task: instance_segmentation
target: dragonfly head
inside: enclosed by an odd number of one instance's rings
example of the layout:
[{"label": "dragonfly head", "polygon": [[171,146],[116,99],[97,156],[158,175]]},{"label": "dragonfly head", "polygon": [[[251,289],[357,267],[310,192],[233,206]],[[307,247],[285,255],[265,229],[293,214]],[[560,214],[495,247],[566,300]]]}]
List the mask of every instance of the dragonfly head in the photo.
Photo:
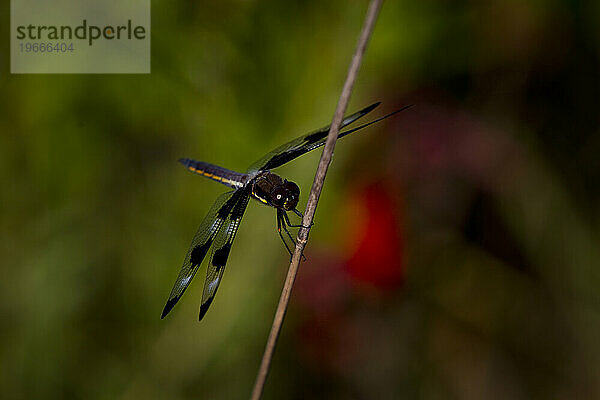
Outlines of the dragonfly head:
[{"label": "dragonfly head", "polygon": [[295,209],[298,203],[299,199],[300,191],[298,186],[294,182],[286,181],[280,185],[273,190],[272,202],[275,207],[283,209],[287,211]]}]

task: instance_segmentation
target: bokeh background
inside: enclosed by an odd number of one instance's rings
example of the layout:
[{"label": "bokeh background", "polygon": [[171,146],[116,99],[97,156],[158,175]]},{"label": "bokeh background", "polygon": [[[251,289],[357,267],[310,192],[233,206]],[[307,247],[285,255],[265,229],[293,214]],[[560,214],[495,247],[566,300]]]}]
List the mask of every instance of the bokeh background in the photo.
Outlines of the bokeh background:
[{"label": "bokeh background", "polygon": [[[599,1],[398,1],[385,1],[356,84],[349,112],[379,100],[378,116],[412,102],[413,108],[338,143],[294,293],[265,392],[266,399],[584,399],[600,397],[599,103],[600,5]],[[203,280],[200,274],[168,318],[158,319],[194,232],[222,186],[186,172],[176,161],[182,155],[240,170],[279,144],[330,122],[367,6],[367,1],[152,1],[152,71],[151,75],[9,75],[9,3],[2,4],[0,88],[0,397],[11,399],[239,399],[250,393],[288,264],[288,256],[275,231],[275,212],[253,201],[245,215],[218,296],[201,324],[197,320]],[[316,151],[276,171],[300,184],[303,209],[320,153]]]}]

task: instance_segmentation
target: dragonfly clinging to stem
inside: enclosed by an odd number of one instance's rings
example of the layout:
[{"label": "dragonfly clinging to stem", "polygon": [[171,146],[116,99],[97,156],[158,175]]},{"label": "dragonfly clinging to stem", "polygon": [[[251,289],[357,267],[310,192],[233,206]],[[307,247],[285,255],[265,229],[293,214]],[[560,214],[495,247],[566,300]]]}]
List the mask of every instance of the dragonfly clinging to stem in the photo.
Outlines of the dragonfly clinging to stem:
[{"label": "dragonfly clinging to stem", "polygon": [[[163,310],[161,318],[165,317],[179,300],[189,285],[206,255],[211,251],[208,263],[199,316],[201,321],[212,302],[220,284],[231,248],[250,197],[276,209],[277,227],[280,237],[291,256],[295,241],[287,228],[301,226],[291,224],[287,212],[292,212],[302,218],[302,213],[296,208],[300,194],[299,187],[293,182],[283,178],[270,171],[295,159],[300,156],[325,144],[330,126],[318,130],[301,136],[271,151],[248,167],[245,173],[236,172],[210,163],[184,158],[179,160],[188,170],[216,181],[233,189],[218,197],[197,231]],[[341,125],[338,139],[343,137],[389,117],[409,107],[407,106],[362,125],[343,131],[342,130],[376,108],[380,103],[378,102],[344,118]]]}]

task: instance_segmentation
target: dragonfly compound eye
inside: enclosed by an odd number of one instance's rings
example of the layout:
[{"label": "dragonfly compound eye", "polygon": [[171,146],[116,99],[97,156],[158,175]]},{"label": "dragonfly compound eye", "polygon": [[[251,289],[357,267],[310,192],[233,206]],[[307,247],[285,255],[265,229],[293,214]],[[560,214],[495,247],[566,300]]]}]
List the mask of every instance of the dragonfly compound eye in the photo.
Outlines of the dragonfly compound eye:
[{"label": "dragonfly compound eye", "polygon": [[282,207],[286,210],[291,210],[295,209],[298,203],[300,193],[299,188],[295,183],[291,182],[285,182],[285,188],[286,190],[285,201]]}]

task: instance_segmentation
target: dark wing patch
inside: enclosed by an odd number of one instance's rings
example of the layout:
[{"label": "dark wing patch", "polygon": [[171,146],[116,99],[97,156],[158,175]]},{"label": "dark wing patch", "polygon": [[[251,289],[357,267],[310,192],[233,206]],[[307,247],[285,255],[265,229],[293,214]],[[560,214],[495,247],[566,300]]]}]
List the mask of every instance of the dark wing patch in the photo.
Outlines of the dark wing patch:
[{"label": "dark wing patch", "polygon": [[[272,169],[280,166],[324,144],[330,127],[329,125],[318,130],[299,137],[281,146],[270,152],[254,163],[248,168],[248,172],[252,172]],[[377,102],[345,118],[342,122],[340,130],[350,124],[367,114],[381,103]],[[344,136],[340,134],[340,137]]]},{"label": "dark wing patch", "polygon": [[217,268],[217,272],[221,268],[225,266],[231,249],[231,243],[226,243],[225,246],[215,251],[212,260],[213,265]]},{"label": "dark wing patch", "polygon": [[212,244],[213,244],[227,217],[243,194],[243,190],[238,190],[225,193],[219,196],[208,213],[205,217],[193,239],[189,250],[186,256],[182,267],[176,279],[173,287],[162,313],[161,318],[165,317],[179,300],[189,285]]},{"label": "dark wing patch", "polygon": [[204,244],[198,245],[194,247],[191,253],[190,258],[190,263],[193,265],[198,265],[202,262],[210,247],[212,243],[212,238],[209,238]]},{"label": "dark wing patch", "polygon": [[240,190],[242,193],[239,200],[235,205],[225,220],[214,241],[206,276],[199,316],[201,321],[213,300],[222,279],[225,267],[233,242],[249,200],[250,194],[249,189]]}]

